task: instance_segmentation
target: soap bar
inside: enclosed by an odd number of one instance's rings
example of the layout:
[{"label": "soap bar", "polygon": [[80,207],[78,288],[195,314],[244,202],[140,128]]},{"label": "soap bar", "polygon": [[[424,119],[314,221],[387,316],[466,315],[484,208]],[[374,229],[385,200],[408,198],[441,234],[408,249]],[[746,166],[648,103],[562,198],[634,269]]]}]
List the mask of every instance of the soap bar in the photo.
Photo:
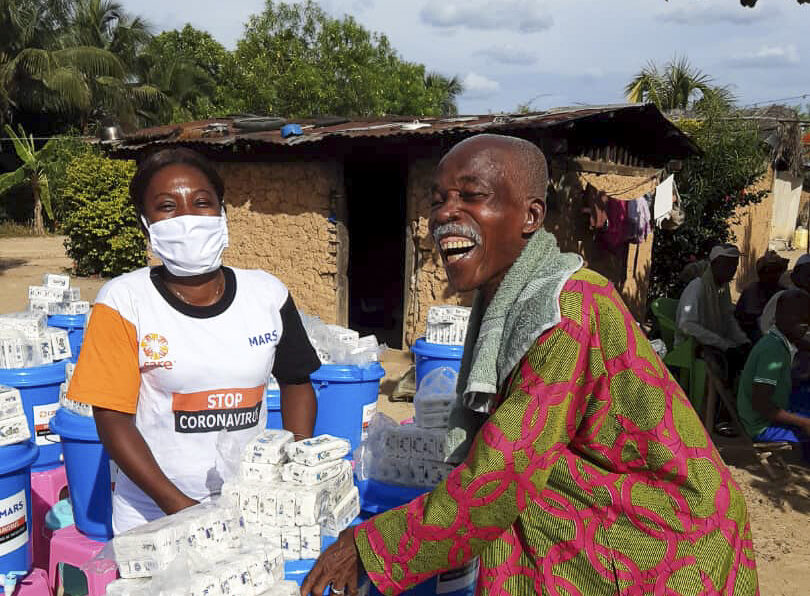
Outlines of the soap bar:
[{"label": "soap bar", "polygon": [[70,286],[70,277],[67,275],[47,273],[43,275],[43,285],[47,287],[53,288],[66,289]]},{"label": "soap bar", "polygon": [[291,443],[285,444],[285,450],[291,461],[308,466],[314,466],[325,462],[334,461],[342,458],[349,453],[350,447],[349,441],[329,435],[325,434],[319,436]]},{"label": "soap bar", "polygon": [[4,446],[19,443],[27,440],[31,438],[30,432],[25,415],[7,418],[0,421],[0,446]]},{"label": "soap bar", "polygon": [[300,532],[297,527],[282,529],[281,548],[285,560],[299,560],[301,557],[301,545]]},{"label": "soap bar", "polygon": [[290,431],[275,429],[267,429],[249,442],[243,453],[243,461],[249,463],[281,464],[286,460],[285,445],[293,441],[293,435]]},{"label": "soap bar", "polygon": [[321,519],[321,523],[322,533],[329,536],[336,536],[343,530],[348,527],[355,518],[359,515],[360,511],[359,490],[355,486],[344,498]]},{"label": "soap bar", "polygon": [[325,491],[307,487],[308,488],[299,488],[294,491],[295,499],[295,525],[300,526],[307,526],[317,524],[320,517],[327,507],[329,502],[328,493]]},{"label": "soap bar", "polygon": [[18,389],[6,386],[0,385],[0,420],[21,416],[25,416],[21,395]]},{"label": "soap bar", "polygon": [[321,550],[321,530],[319,525],[314,524],[300,527],[300,534],[301,538],[300,542],[301,556],[302,559],[316,559],[320,556]]},{"label": "soap bar", "polygon": [[342,460],[328,462],[315,466],[307,466],[293,462],[285,464],[282,468],[282,478],[287,482],[291,482],[303,485],[314,485],[336,477],[341,474],[344,469]]}]

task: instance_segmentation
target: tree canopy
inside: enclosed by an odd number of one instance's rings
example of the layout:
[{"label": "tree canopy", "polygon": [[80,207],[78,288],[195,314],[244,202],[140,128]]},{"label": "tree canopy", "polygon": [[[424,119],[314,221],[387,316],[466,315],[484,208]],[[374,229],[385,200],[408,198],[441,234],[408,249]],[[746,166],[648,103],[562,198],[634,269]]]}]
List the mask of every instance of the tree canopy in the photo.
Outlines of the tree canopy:
[{"label": "tree canopy", "polygon": [[457,79],[449,79],[433,73],[428,76],[423,65],[403,60],[392,47],[386,36],[368,31],[349,16],[340,19],[329,16],[312,0],[299,4],[276,3],[268,0],[263,12],[250,18],[235,53],[238,96],[243,99],[245,111],[295,117],[331,114],[350,116],[369,116],[386,114],[435,115],[455,112],[455,98],[461,89]]},{"label": "tree canopy", "polygon": [[287,3],[267,0],[263,10],[249,19],[234,51],[227,50],[208,33],[190,26],[154,35],[152,26],[140,16],[127,12],[118,0],[0,0],[0,123],[22,124],[37,136],[77,131],[93,134],[97,124],[110,118],[129,128],[239,113],[251,113],[295,117],[326,115],[352,116],[456,114],[456,97],[463,91],[457,78],[426,72],[424,65],[402,59],[385,36],[367,30],[351,17],[333,18],[313,2]]}]

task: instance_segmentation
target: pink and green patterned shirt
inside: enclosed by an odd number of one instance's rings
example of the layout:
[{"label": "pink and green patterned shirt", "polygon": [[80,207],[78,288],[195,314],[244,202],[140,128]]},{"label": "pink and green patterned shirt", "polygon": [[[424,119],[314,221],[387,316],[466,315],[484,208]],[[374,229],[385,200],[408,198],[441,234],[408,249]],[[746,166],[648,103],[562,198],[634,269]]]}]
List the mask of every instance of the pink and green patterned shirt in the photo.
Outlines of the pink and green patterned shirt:
[{"label": "pink and green patterned shirt", "polygon": [[586,596],[659,594],[664,595],[722,594],[744,596],[759,594],[751,533],[744,499],[681,388],[669,373],[611,284],[598,274],[583,269],[569,278],[560,297],[562,321],[536,340],[500,393],[497,407],[480,430],[467,457],[438,487],[408,504],[376,516],[356,528],[355,540],[367,573],[383,594],[397,594],[436,574],[480,557],[478,594]]}]

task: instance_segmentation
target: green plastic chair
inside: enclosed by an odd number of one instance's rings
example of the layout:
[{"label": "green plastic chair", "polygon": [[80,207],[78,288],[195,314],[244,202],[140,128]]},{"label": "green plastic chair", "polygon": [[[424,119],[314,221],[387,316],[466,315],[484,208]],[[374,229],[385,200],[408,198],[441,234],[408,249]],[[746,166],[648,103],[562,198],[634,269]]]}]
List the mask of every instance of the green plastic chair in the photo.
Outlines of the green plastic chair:
[{"label": "green plastic chair", "polygon": [[651,303],[651,310],[658,323],[661,339],[665,342],[668,352],[673,349],[676,330],[675,324],[678,301],[670,298],[658,298]]},{"label": "green plastic chair", "polygon": [[704,405],[706,382],[706,362],[696,356],[697,345],[693,338],[689,338],[675,346],[674,341],[676,333],[676,317],[678,300],[667,298],[658,298],[651,303],[651,309],[657,321],[661,336],[668,349],[664,362],[670,369],[677,369],[677,380],[686,393],[696,411],[701,412]]}]

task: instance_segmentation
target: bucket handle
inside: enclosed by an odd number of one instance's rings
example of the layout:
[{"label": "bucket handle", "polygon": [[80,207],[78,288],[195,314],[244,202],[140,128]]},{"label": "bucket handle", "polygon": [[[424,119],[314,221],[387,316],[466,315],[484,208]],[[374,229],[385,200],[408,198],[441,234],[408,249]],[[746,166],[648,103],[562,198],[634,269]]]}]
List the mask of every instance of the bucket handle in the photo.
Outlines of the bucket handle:
[{"label": "bucket handle", "polygon": [[45,435],[41,435],[42,439],[49,442],[54,444],[59,443],[62,441],[60,440],[53,440],[49,437],[59,437],[61,436],[56,433],[50,432],[49,433]]}]

